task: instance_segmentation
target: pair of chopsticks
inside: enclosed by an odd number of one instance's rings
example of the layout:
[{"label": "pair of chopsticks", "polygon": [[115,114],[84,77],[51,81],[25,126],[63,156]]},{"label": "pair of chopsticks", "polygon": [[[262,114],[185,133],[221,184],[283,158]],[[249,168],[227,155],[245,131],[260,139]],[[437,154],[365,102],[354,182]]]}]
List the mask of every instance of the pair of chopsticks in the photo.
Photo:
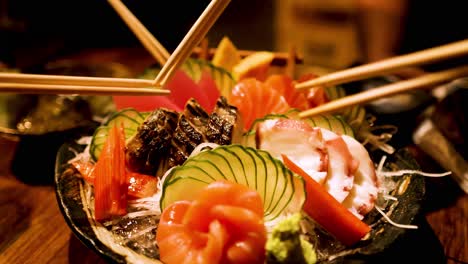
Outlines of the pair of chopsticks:
[{"label": "pair of chopsticks", "polygon": [[99,95],[168,95],[170,91],[162,89],[158,89],[155,87],[164,87],[174,72],[180,65],[190,54],[193,49],[205,36],[209,30],[227,6],[230,0],[213,0],[192,27],[188,33],[171,56],[164,48],[123,4],[120,0],[108,0],[111,4],[127,24],[135,33],[152,55],[164,66],[155,80],[149,80],[122,78],[109,78],[70,76],[47,75],[21,74],[0,73],[0,92],[44,94],[76,94]]},{"label": "pair of chopsticks", "polygon": [[[383,74],[387,74],[402,68],[425,64],[468,54],[468,39],[441,46],[400,56],[372,63],[325,75],[296,85],[295,87],[299,90],[308,89],[319,86],[330,86],[363,79]],[[314,115],[334,112],[350,106],[366,103],[381,98],[422,88],[433,86],[464,76],[468,76],[468,64],[438,72],[430,73],[411,79],[387,85],[338,99],[311,109],[305,110],[298,115],[301,117],[306,117]]]},{"label": "pair of chopsticks", "polygon": [[208,6],[194,24],[165,64],[155,79],[154,84],[164,87],[170,78],[174,73],[190,55],[194,49],[203,39],[227,6],[231,0],[212,0]]},{"label": "pair of chopsticks", "polygon": [[92,77],[50,75],[32,74],[9,73],[0,73],[0,92],[7,93],[40,94],[71,94],[94,95],[168,95],[171,91],[162,89],[158,89],[153,86],[153,81],[149,80],[125,78],[114,78]]}]

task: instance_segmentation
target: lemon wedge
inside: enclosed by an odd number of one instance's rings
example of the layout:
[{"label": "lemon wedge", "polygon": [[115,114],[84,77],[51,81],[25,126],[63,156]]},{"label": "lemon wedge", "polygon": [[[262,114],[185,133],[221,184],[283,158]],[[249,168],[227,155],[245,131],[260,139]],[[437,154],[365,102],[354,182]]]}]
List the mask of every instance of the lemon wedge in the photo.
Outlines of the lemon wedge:
[{"label": "lemon wedge", "polygon": [[261,81],[265,80],[269,69],[272,62],[274,58],[274,53],[265,51],[259,51],[261,52],[256,52],[244,58],[237,64],[233,67],[232,71],[234,76],[236,80],[240,80],[246,78],[252,77],[257,79]]},{"label": "lemon wedge", "polygon": [[219,67],[223,68],[231,72],[234,66],[238,64],[241,60],[241,57],[236,47],[235,46],[228,37],[223,37],[218,46],[212,60],[212,64]]}]

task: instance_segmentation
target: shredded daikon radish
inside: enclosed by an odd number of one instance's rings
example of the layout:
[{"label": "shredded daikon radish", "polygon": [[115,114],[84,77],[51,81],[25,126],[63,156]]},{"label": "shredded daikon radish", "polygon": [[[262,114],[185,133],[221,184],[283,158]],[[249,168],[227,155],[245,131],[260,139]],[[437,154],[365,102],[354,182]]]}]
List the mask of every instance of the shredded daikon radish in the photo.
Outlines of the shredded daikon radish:
[{"label": "shredded daikon radish", "polygon": [[428,177],[442,177],[447,176],[451,174],[451,172],[437,173],[429,173],[417,170],[401,170],[397,171],[384,171],[380,172],[380,175],[386,177],[401,176],[407,174],[415,174]]},{"label": "shredded daikon radish", "polygon": [[210,149],[214,149],[220,146],[218,145],[220,144],[213,143],[207,142],[209,143],[202,143],[195,147],[195,148],[190,155],[189,158],[194,156],[198,154],[204,150],[206,148]]},{"label": "shredded daikon radish", "polygon": [[411,229],[418,229],[418,226],[414,225],[408,225],[400,224],[396,223],[390,219],[388,215],[384,213],[382,209],[377,206],[375,206],[376,210],[392,225],[400,228]]},{"label": "shredded daikon radish", "polygon": [[383,194],[383,198],[387,200],[397,201],[399,200],[395,197],[391,195],[385,194]]}]

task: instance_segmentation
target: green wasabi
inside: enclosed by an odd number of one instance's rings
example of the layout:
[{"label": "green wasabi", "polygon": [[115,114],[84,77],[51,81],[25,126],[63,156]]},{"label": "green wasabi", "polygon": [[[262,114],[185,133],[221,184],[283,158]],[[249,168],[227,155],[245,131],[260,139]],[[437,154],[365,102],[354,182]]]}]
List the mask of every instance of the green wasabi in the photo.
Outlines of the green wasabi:
[{"label": "green wasabi", "polygon": [[298,264],[312,264],[317,262],[316,254],[312,244],[305,240],[300,235],[300,224],[301,216],[299,212],[277,223],[272,232],[269,236],[266,245],[267,263],[276,264],[287,264],[291,263]]}]

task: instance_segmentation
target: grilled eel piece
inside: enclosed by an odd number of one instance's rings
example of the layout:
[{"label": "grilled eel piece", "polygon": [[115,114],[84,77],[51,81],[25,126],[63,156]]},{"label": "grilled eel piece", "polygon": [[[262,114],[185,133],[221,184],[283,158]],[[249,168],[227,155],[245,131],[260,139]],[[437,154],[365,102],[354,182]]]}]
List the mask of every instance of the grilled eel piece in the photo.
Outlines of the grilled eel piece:
[{"label": "grilled eel piece", "polygon": [[208,113],[201,107],[195,99],[190,99],[187,103],[183,112],[179,116],[177,127],[175,130],[172,141],[172,147],[169,154],[168,165],[170,167],[182,164],[188,157],[195,147],[200,144],[208,141],[205,135],[206,133],[209,117]]},{"label": "grilled eel piece", "polygon": [[177,122],[179,114],[177,112],[162,108],[160,108],[152,112],[139,127],[135,135],[130,139],[126,145],[126,160],[127,164],[132,171],[134,171],[150,175],[155,175],[159,165],[165,158],[171,146],[171,142],[173,133],[177,126]]},{"label": "grilled eel piece", "polygon": [[212,114],[210,115],[201,107],[195,99],[190,99],[185,106],[184,111],[179,114],[168,110],[157,110],[150,114],[145,121],[139,128],[135,136],[131,139],[127,145],[126,158],[130,169],[138,172],[161,177],[168,168],[182,164],[186,160],[197,145],[206,142],[211,142],[223,145],[239,142],[242,132],[242,124],[240,124],[240,117],[236,108],[229,105],[224,97],[220,97]]}]

